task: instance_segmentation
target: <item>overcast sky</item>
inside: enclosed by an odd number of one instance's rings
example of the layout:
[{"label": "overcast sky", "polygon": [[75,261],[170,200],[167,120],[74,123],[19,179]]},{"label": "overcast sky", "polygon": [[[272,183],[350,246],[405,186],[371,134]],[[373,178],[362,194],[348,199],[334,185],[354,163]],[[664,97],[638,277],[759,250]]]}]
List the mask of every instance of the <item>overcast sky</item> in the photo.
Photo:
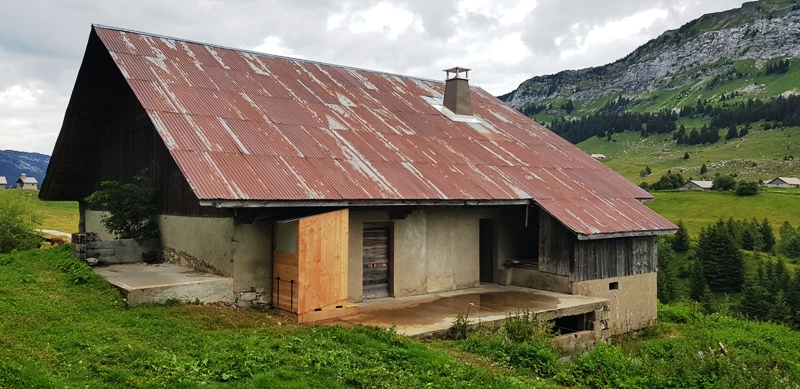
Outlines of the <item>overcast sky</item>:
[{"label": "overcast sky", "polygon": [[3,0],[0,6],[0,148],[51,154],[57,137],[93,23],[280,55],[435,79],[444,79],[443,69],[456,66],[471,68],[471,84],[480,86],[496,95],[507,93],[529,77],[609,63],[624,56],[643,43],[706,13],[723,11],[741,6],[742,0],[546,0],[532,1],[510,0],[283,0],[37,0],[17,1]]}]

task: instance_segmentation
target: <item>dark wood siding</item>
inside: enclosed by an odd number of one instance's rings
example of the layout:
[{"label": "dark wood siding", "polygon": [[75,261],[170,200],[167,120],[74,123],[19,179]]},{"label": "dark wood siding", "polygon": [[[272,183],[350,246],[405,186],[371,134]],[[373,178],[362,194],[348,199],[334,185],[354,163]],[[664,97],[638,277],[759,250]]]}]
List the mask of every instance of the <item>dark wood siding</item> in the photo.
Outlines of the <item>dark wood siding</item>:
[{"label": "dark wood siding", "polygon": [[632,237],[578,241],[575,250],[575,267],[570,277],[574,281],[580,281],[641,274],[653,272],[657,269],[656,236],[646,236],[644,237]]},{"label": "dark wood siding", "polygon": [[573,258],[575,245],[577,241],[577,236],[566,228],[544,211],[539,212],[539,269],[540,271],[563,275],[570,275],[573,265]]},{"label": "dark wood siding", "polygon": [[581,281],[642,274],[657,271],[657,237],[653,236],[616,238],[589,240],[578,240],[576,234],[570,231],[545,212],[540,212],[540,235],[539,270],[560,275],[568,275],[572,281]]},{"label": "dark wood siding", "polygon": [[391,277],[391,225],[387,223],[364,223],[363,228],[363,299],[386,297],[391,295],[390,281]]}]

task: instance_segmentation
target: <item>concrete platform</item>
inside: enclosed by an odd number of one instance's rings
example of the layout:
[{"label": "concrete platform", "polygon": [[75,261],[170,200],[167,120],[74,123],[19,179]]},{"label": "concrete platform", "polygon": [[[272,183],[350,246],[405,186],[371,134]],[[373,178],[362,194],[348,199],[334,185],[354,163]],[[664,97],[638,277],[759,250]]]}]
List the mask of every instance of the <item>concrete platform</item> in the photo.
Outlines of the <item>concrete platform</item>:
[{"label": "concrete platform", "polygon": [[112,284],[120,289],[129,304],[158,303],[163,303],[169,300],[176,300],[184,302],[234,302],[233,279],[196,271],[190,268],[169,264],[128,263],[130,264],[118,264],[94,268],[95,272],[105,278]]},{"label": "concrete platform", "polygon": [[556,318],[593,312],[608,306],[608,300],[594,297],[558,293],[519,287],[496,285],[491,284],[464,290],[400,298],[387,298],[365,301],[359,304],[359,314],[326,321],[320,324],[330,324],[353,325],[357,324],[387,327],[395,324],[398,334],[409,336],[424,336],[443,332],[450,328],[459,313],[465,314],[469,312],[468,318],[472,322],[480,321],[484,323],[503,320],[524,310],[534,313],[542,320],[551,320]]}]

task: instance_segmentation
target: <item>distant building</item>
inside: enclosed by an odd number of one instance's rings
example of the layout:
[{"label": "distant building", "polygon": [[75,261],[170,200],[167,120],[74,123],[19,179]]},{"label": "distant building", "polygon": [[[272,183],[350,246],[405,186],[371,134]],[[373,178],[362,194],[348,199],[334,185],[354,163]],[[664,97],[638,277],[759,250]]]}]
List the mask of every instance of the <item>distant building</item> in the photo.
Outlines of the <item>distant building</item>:
[{"label": "distant building", "polygon": [[22,173],[16,183],[18,189],[27,189],[38,190],[38,181],[33,177],[27,177],[25,173]]},{"label": "distant building", "polygon": [[591,154],[591,157],[597,160],[606,159],[607,157],[603,154]]},{"label": "distant building", "polygon": [[766,184],[767,187],[790,188],[795,188],[800,187],[800,179],[793,177],[777,177]]},{"label": "distant building", "polygon": [[691,180],[684,185],[677,189],[680,190],[708,190],[712,189],[713,181],[707,181]]},{"label": "distant building", "polygon": [[0,189],[5,189],[7,184],[7,180],[6,180],[5,176],[0,176]]}]

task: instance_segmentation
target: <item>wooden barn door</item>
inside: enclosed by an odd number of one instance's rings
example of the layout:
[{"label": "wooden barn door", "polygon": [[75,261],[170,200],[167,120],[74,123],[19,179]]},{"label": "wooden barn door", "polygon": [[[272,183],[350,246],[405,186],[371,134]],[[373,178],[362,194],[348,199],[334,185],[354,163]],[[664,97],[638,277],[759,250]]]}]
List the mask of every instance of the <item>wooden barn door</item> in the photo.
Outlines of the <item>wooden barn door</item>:
[{"label": "wooden barn door", "polygon": [[364,223],[363,228],[363,299],[371,299],[391,296],[391,249],[392,247],[391,236],[392,231],[390,223]]}]

